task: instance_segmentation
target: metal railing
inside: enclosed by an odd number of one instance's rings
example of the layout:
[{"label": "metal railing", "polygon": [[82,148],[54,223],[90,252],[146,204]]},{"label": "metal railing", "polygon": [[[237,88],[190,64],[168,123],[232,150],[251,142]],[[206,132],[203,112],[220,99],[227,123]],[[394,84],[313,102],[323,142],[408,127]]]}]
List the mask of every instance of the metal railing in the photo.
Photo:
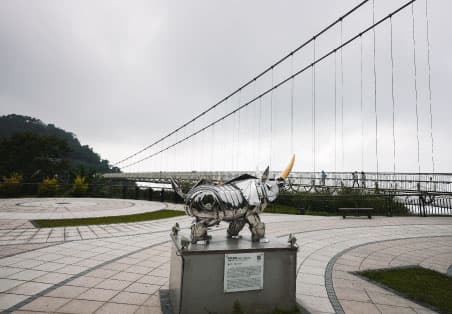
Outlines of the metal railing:
[{"label": "metal railing", "polygon": [[[299,192],[287,186],[280,193],[275,205],[289,208],[288,213],[298,214],[307,211],[337,215],[337,209],[343,207],[352,208],[369,207],[374,208],[376,215],[398,216],[405,215],[434,216],[452,216],[452,195],[448,193],[434,192],[404,193],[381,190],[363,190],[344,187],[333,189],[316,188],[317,191]],[[74,189],[74,185],[66,184],[59,184],[43,186],[43,184],[31,183],[9,184],[0,184],[0,198],[42,197],[80,197],[130,199],[181,203],[182,199],[170,188],[165,186],[157,187],[141,186],[131,182],[124,181],[105,184],[88,184],[85,190]],[[272,213],[272,205],[266,210]]]},{"label": "metal railing", "polygon": [[[383,190],[405,192],[411,192],[452,193],[452,173],[413,173],[367,172],[363,175],[360,171],[354,176],[352,172],[337,172],[327,173],[323,177],[321,172],[292,172],[288,180],[293,189],[301,192],[310,190],[314,191],[323,187],[336,188],[350,187],[371,190],[378,189]],[[134,173],[112,173],[102,175],[106,178],[113,179],[120,179],[141,182],[164,183],[170,183],[169,179],[174,178],[181,181],[195,182],[201,179],[207,179],[216,182],[224,182],[243,174],[248,173],[252,174],[255,172],[235,171],[205,172],[156,172]],[[280,173],[275,171],[270,173],[271,178],[277,177]]]}]

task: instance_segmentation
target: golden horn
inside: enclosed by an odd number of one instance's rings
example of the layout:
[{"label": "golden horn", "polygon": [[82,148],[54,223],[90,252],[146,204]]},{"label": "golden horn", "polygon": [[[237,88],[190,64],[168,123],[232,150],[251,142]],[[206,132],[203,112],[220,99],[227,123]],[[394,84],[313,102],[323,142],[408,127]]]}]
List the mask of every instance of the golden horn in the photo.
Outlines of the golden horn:
[{"label": "golden horn", "polygon": [[295,154],[293,154],[291,159],[289,163],[285,169],[283,170],[279,176],[280,178],[285,179],[288,177],[293,167],[295,160]]}]

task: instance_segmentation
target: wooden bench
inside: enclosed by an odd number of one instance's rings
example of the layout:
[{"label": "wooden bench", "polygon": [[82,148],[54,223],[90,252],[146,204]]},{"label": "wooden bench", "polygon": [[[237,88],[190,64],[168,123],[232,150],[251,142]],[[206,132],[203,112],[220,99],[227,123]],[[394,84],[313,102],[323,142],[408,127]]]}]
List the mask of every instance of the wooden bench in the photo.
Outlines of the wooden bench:
[{"label": "wooden bench", "polygon": [[338,212],[342,213],[342,216],[344,220],[348,214],[348,216],[361,216],[360,213],[365,213],[366,216],[367,214],[368,219],[371,219],[372,217],[372,212],[375,210],[372,208],[338,208]]}]

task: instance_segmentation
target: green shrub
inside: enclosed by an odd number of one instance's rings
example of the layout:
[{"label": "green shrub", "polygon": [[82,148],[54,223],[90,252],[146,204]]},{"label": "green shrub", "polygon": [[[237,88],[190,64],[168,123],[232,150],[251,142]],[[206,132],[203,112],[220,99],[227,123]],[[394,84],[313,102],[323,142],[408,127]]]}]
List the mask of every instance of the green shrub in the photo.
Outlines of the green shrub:
[{"label": "green shrub", "polygon": [[0,195],[4,197],[14,197],[19,195],[21,190],[23,177],[19,174],[15,173],[8,177],[3,177],[3,181],[0,185]]},{"label": "green shrub", "polygon": [[86,178],[87,177],[77,176],[75,177],[71,192],[72,195],[76,196],[80,196],[85,195],[88,189],[88,184]]}]

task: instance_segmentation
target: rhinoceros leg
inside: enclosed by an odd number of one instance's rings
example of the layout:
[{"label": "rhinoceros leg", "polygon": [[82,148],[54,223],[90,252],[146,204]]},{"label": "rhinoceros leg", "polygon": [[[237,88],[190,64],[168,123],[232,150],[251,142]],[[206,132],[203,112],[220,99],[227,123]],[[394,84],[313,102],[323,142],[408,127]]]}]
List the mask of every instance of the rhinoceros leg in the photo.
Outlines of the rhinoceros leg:
[{"label": "rhinoceros leg", "polygon": [[212,225],[216,221],[213,219],[201,219],[203,220],[199,220],[191,226],[191,241],[194,245],[198,241],[209,241],[210,237],[207,233],[208,227]]},{"label": "rhinoceros leg", "polygon": [[242,230],[245,225],[247,221],[244,219],[240,219],[230,222],[227,232],[228,237],[238,236],[239,232]]},{"label": "rhinoceros leg", "polygon": [[264,238],[265,234],[265,225],[260,219],[259,215],[255,213],[251,213],[253,214],[249,214],[246,218],[249,225],[249,228],[251,232],[252,236],[252,241],[258,241],[263,238]]}]

